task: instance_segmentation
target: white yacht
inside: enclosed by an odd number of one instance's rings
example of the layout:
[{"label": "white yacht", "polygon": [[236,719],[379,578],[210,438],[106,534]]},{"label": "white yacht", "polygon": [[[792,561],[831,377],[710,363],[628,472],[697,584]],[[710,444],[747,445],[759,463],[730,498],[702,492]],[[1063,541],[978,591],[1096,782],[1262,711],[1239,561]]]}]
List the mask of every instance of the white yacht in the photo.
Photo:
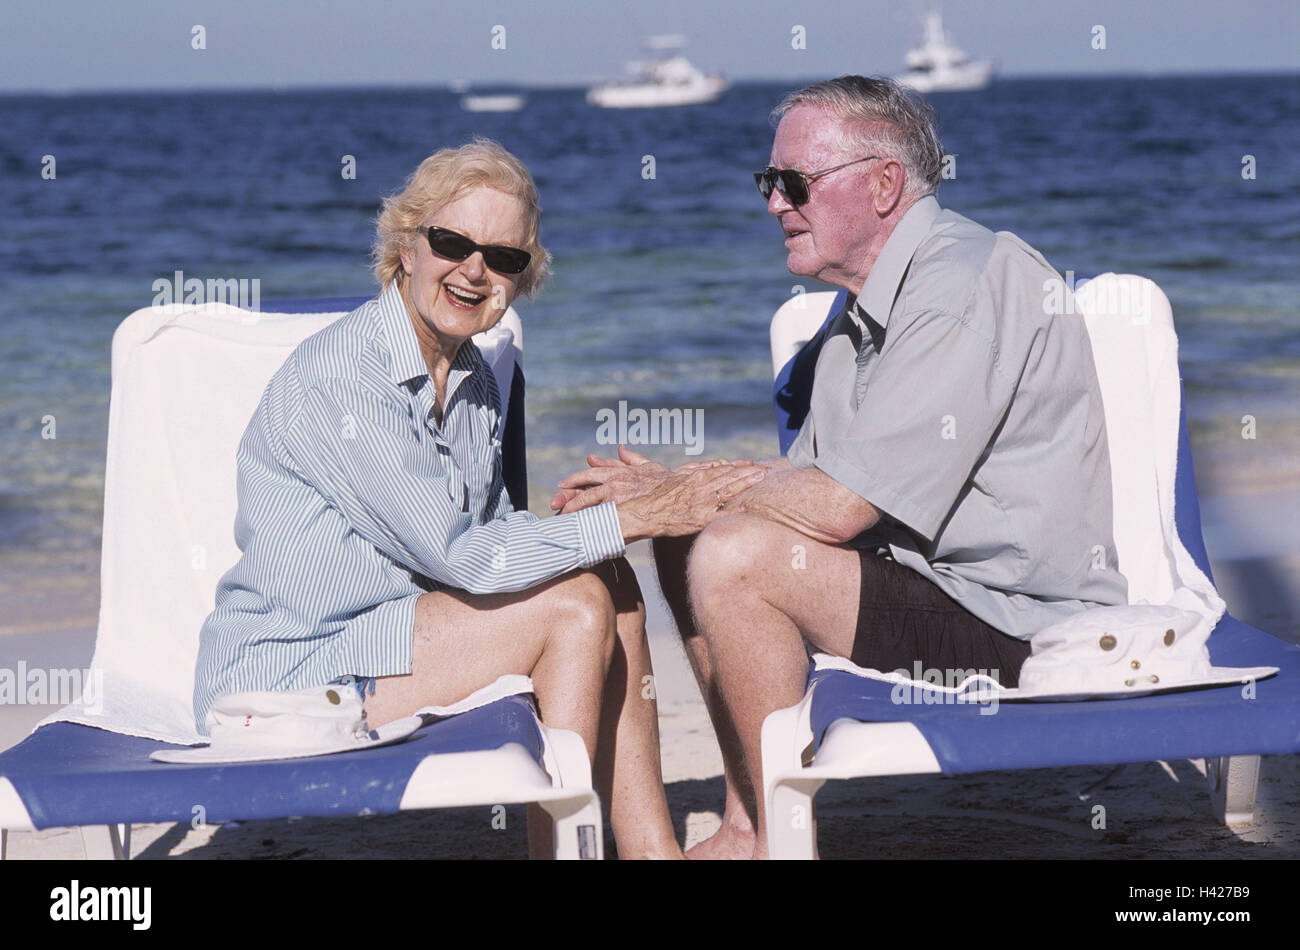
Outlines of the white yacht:
[{"label": "white yacht", "polygon": [[908,52],[905,61],[908,69],[893,78],[921,93],[983,89],[992,80],[994,63],[986,60],[972,60],[960,49],[954,45],[944,31],[939,13],[930,11],[924,19],[924,40],[922,45]]},{"label": "white yacht", "polygon": [[512,112],[521,110],[526,102],[525,96],[517,94],[465,94],[460,100],[460,105],[464,110],[472,112]]},{"label": "white yacht", "polygon": [[639,108],[677,106],[712,102],[721,96],[730,85],[722,75],[706,75],[676,51],[685,45],[686,39],[680,35],[648,37],[645,42],[647,49],[658,54],[658,58],[644,62],[628,63],[628,70],[638,78],[600,84],[588,90],[587,101],[593,105],[605,108]]},{"label": "white yacht", "polygon": [[514,112],[523,108],[527,101],[526,96],[511,90],[499,88],[493,91],[472,91],[470,81],[463,79],[454,79],[449,84],[451,91],[460,95],[459,104],[463,110],[473,112]]}]

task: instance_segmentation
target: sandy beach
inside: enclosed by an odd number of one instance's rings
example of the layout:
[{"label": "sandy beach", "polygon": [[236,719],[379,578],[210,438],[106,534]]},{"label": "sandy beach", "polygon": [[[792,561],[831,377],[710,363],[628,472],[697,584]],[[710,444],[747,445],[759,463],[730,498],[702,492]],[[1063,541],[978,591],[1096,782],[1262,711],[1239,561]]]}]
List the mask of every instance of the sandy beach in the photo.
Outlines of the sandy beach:
[{"label": "sandy beach", "polygon": [[[817,797],[821,850],[824,859],[991,858],[1264,859],[1300,857],[1300,756],[1264,758],[1254,822],[1227,828],[1213,821],[1200,760],[1136,764],[1119,768],[1048,769],[958,777],[916,776],[829,783]],[[243,859],[336,858],[522,858],[526,856],[524,809],[511,806],[503,829],[493,827],[490,809],[479,808],[348,819],[291,819],[195,828],[180,824],[136,825],[131,838],[132,858]],[[1276,457],[1254,484],[1237,467],[1228,481],[1211,465],[1202,474],[1203,486],[1216,473],[1231,491],[1202,490],[1203,517],[1216,580],[1234,615],[1271,632],[1300,643],[1300,542],[1295,528],[1300,505],[1300,479],[1278,474],[1287,467]],[[664,779],[679,838],[688,848],[718,826],[723,794],[721,761],[705,709],[655,582],[647,543],[638,543],[629,554],[646,593],[662,733]],[[7,576],[0,650],[31,665],[85,666],[93,650],[95,583],[64,576],[58,590],[28,586],[24,592]],[[69,828],[32,833],[10,832],[8,849],[12,859],[74,859],[84,856],[80,834]],[[0,749],[16,743],[53,707],[0,706]],[[1104,803],[1109,819],[1104,832],[1091,828],[1091,808]]]}]

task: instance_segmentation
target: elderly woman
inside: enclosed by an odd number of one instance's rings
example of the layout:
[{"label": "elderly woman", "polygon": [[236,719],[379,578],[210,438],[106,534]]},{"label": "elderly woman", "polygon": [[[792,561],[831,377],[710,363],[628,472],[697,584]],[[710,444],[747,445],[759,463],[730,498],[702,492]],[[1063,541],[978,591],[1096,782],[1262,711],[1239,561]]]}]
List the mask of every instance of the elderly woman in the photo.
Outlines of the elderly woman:
[{"label": "elderly woman", "polygon": [[660,773],[656,704],[642,692],[651,670],[640,590],[622,555],[626,540],[698,530],[712,510],[677,509],[683,496],[724,500],[762,476],[755,469],[719,468],[660,474],[651,491],[546,520],[512,508],[502,480],[500,396],[492,373],[470,338],[494,326],[517,295],[535,293],[547,274],[549,256],[539,242],[539,197],[527,168],[499,145],[483,140],[425,158],[400,194],[385,200],[373,256],[381,295],[304,342],[272,378],[239,448],[236,538],[243,555],[217,588],[216,605],[201,631],[194,706],[200,730],[213,699],[222,692],[295,689],[338,682],[360,689],[372,728],[411,714],[423,706],[451,704],[506,674],[531,675],[543,721],[579,733],[593,757],[621,857],[679,857]]}]

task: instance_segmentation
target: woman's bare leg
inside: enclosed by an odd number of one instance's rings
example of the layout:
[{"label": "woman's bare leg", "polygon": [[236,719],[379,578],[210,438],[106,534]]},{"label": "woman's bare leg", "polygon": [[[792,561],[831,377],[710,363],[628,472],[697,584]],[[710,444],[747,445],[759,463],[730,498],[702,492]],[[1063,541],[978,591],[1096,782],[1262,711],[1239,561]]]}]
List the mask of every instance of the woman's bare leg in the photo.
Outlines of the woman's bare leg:
[{"label": "woman's bare leg", "polygon": [[[632,568],[621,559],[563,577],[545,585],[512,594],[473,595],[458,591],[428,593],[417,600],[412,675],[379,678],[366,704],[370,724],[378,725],[409,715],[423,706],[450,704],[510,672],[532,676],[540,710],[546,725],[578,732],[595,760],[593,769],[622,857],[680,857],[667,807],[661,773],[657,713],[644,625],[644,607]],[[530,821],[530,849],[536,855],[545,852],[546,822]]]},{"label": "woman's bare leg", "polygon": [[612,657],[615,635],[613,606],[604,583],[592,573],[581,570],[529,590],[509,594],[473,595],[456,590],[423,594],[416,602],[412,674],[377,678],[375,694],[365,700],[372,726],[410,715],[423,706],[451,704],[507,674],[531,675],[541,715],[549,726],[578,732],[591,755],[596,750],[603,686]]},{"label": "woman's bare leg", "polygon": [[633,570],[625,559],[599,564],[593,571],[605,582],[615,607],[617,640],[605,688],[596,761],[596,780],[603,800],[607,805],[620,859],[683,857],[671,820],[662,777],[657,706],[650,653],[645,632],[645,611],[643,598]]}]

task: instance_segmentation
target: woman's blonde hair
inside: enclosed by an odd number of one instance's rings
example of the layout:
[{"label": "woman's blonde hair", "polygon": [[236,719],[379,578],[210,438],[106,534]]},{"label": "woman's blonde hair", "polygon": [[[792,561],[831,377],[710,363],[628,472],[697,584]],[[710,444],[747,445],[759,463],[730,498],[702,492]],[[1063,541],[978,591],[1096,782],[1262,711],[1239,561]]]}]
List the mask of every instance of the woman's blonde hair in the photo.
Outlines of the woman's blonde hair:
[{"label": "woman's blonde hair", "polygon": [[464,196],[477,187],[485,186],[518,198],[524,208],[525,238],[523,249],[533,255],[528,268],[519,275],[517,285],[520,295],[533,297],[550,273],[550,255],[541,244],[539,236],[540,203],[537,189],[531,175],[521,161],[496,142],[485,138],[475,138],[470,144],[441,150],[424,159],[407,181],[401,192],[385,198],[377,222],[376,239],[372,249],[373,273],[384,290],[404,272],[399,252],[405,247],[410,247],[412,238],[427,216]]}]

